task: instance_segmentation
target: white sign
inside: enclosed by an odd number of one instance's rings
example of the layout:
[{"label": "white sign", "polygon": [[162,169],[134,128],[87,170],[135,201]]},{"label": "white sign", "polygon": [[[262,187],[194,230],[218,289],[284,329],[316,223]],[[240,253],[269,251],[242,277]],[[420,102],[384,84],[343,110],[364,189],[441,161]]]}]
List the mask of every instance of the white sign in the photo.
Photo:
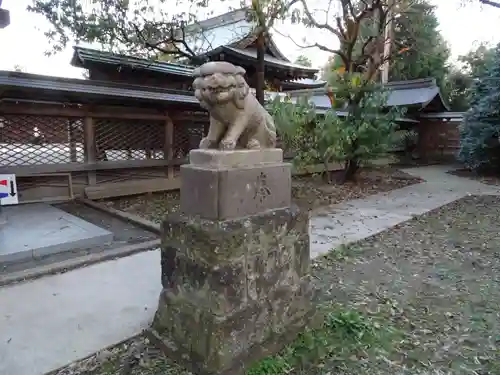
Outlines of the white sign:
[{"label": "white sign", "polygon": [[0,205],[13,205],[18,204],[18,194],[17,187],[16,178],[15,174],[0,174]]}]

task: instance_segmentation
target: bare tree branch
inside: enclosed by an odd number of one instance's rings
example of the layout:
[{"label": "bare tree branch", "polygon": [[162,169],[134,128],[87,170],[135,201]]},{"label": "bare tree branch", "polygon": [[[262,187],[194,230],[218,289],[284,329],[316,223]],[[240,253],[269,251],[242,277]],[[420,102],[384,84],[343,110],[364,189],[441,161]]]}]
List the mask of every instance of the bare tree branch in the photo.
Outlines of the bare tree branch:
[{"label": "bare tree branch", "polygon": [[[358,6],[354,5],[353,0],[339,0],[341,8],[338,16],[333,16],[330,20],[334,25],[328,23],[329,19],[322,23],[315,19],[305,0],[300,0],[303,7],[303,12],[306,19],[305,23],[318,29],[327,31],[339,39],[340,46],[337,50],[317,42],[306,45],[300,45],[288,36],[298,48],[316,48],[339,56],[347,72],[364,72],[365,79],[372,79],[384,64],[393,58],[391,50],[387,48],[387,42],[394,44],[391,31],[386,33],[387,28],[397,15],[411,7],[412,1],[396,0],[359,0]],[[362,25],[371,20],[374,22],[374,32],[377,35],[361,36]]]},{"label": "bare tree branch", "polygon": [[348,60],[346,55],[342,51],[338,49],[334,49],[318,43],[317,42],[313,44],[307,45],[301,45],[296,42],[290,35],[284,34],[279,31],[275,29],[273,30],[280,35],[289,39],[290,40],[299,48],[305,49],[316,48],[320,49],[322,51],[337,55],[342,59],[343,63],[348,63]]},{"label": "bare tree branch", "polygon": [[319,29],[327,30],[335,35],[340,39],[343,38],[343,37],[340,32],[327,23],[321,23],[317,22],[310,11],[308,6],[306,0],[300,0],[304,9],[305,14],[308,18],[308,22],[313,26]]}]

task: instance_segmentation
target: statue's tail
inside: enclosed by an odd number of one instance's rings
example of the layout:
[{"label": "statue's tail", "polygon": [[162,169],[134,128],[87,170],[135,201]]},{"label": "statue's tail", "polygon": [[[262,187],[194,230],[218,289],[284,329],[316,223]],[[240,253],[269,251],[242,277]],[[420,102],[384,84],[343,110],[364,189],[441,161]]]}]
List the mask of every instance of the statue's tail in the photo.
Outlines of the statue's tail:
[{"label": "statue's tail", "polygon": [[266,111],[267,116],[266,116],[265,120],[265,124],[267,132],[269,144],[273,146],[274,147],[276,147],[277,137],[276,128],[272,116]]}]

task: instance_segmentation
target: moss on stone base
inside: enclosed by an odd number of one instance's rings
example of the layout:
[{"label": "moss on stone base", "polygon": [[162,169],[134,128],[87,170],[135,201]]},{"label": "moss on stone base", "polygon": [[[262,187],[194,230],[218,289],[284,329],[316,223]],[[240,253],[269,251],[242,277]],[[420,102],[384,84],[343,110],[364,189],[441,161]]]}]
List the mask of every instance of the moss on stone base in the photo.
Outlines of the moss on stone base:
[{"label": "moss on stone base", "polygon": [[162,346],[180,362],[199,372],[218,374],[234,367],[245,368],[235,363],[246,364],[247,353],[252,351],[255,345],[260,345],[263,356],[270,353],[263,345],[271,336],[284,335],[292,327],[296,330],[305,325],[311,309],[312,288],[309,279],[309,255],[308,216],[294,207],[230,221],[214,221],[177,216],[167,218],[163,224],[162,253],[162,275],[163,289],[153,327],[155,334],[161,338]]}]

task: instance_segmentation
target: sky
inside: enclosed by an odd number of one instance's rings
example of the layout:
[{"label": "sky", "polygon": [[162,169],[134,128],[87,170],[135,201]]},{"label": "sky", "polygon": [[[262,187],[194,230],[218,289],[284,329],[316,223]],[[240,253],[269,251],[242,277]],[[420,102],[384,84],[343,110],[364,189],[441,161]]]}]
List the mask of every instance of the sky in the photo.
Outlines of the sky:
[{"label": "sky", "polygon": [[[30,13],[25,9],[33,0],[3,0],[2,7],[9,10],[11,14],[11,25],[4,29],[0,29],[0,70],[13,70],[16,65],[21,66],[24,72],[64,77],[83,78],[83,70],[70,66],[72,47],[51,57],[44,56],[44,52],[50,48],[43,32],[48,26],[48,22],[41,16]],[[440,22],[441,32],[450,45],[453,58],[466,53],[478,43],[483,42],[495,43],[500,42],[500,9],[489,7],[482,8],[478,5],[469,5],[462,8],[459,4],[460,0],[433,0],[437,6],[437,15]],[[320,32],[294,25],[278,25],[274,38],[281,51],[292,61],[300,54],[305,54],[311,59],[315,67],[321,67],[328,57],[327,53],[312,49],[303,50],[295,44],[305,45],[315,40],[326,40],[328,36]],[[219,11],[215,10],[215,14],[224,13],[223,9]],[[332,41],[329,45],[334,47],[336,42]],[[303,35],[307,36],[305,41]]]}]

